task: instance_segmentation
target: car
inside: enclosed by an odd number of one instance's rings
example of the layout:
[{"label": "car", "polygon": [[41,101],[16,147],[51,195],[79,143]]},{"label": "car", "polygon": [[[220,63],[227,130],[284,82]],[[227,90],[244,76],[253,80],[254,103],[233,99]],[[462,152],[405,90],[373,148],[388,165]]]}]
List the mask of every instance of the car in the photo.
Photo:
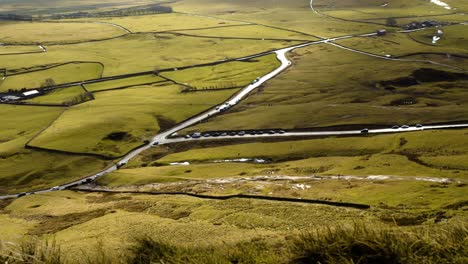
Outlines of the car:
[{"label": "car", "polygon": [[260,77],[257,77],[256,79],[251,82],[251,84],[253,84],[257,83],[260,79]]},{"label": "car", "polygon": [[419,124],[418,125],[417,123],[416,128],[423,128],[423,125]]},{"label": "car", "polygon": [[49,190],[53,191],[56,191],[60,189],[60,187],[58,186],[54,186],[56,187],[53,187]]},{"label": "car", "polygon": [[369,133],[369,129],[367,128],[363,129],[359,132],[365,134]]},{"label": "car", "polygon": [[193,138],[200,138],[201,137],[201,133],[197,132],[195,133],[194,133],[190,136]]},{"label": "car", "polygon": [[275,131],[273,130],[270,130],[266,133],[273,135],[271,134],[275,134]]},{"label": "car", "polygon": [[391,128],[393,129],[399,129],[401,127],[397,125],[396,125]]},{"label": "car", "polygon": [[403,129],[408,129],[410,127],[408,125],[404,125],[400,127]]},{"label": "car", "polygon": [[116,167],[118,169],[119,169],[127,164],[126,162],[121,162],[117,164]]},{"label": "car", "polygon": [[15,196],[18,198],[25,196],[27,194],[24,192],[22,193],[20,193]]},{"label": "car", "polygon": [[241,131],[237,133],[239,136],[243,136],[247,133],[245,131]]},{"label": "car", "polygon": [[191,138],[191,136],[189,135],[185,135],[184,138],[187,139]]},{"label": "car", "polygon": [[234,136],[238,133],[234,131],[233,131],[231,132],[229,132],[229,136]]},{"label": "car", "polygon": [[225,132],[223,133],[219,136],[224,136],[222,137],[229,135]]},{"label": "car", "polygon": [[287,131],[282,130],[279,130],[278,132],[279,134],[283,134]]},{"label": "car", "polygon": [[159,145],[159,142],[154,142],[153,141],[152,146],[156,146]]},{"label": "car", "polygon": [[206,137],[210,137],[211,136],[210,133],[205,133],[201,136]]},{"label": "car", "polygon": [[254,135],[257,133],[254,131],[249,131],[248,134],[250,135]]}]

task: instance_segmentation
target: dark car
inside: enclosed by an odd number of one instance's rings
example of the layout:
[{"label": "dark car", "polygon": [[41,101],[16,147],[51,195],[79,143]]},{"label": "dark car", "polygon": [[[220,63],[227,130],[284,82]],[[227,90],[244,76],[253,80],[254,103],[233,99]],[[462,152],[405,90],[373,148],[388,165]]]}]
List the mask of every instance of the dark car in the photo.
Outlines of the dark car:
[{"label": "dark car", "polygon": [[366,129],[363,129],[359,132],[365,134],[369,133],[369,129],[365,128]]},{"label": "dark car", "polygon": [[402,126],[401,127],[401,128],[406,129],[410,128],[409,127],[408,125],[404,125]]},{"label": "dark car", "polygon": [[396,125],[391,128],[393,129],[397,129],[401,128],[397,125]]},{"label": "dark car", "polygon": [[15,197],[19,198],[22,197],[26,195],[27,194],[23,192],[23,193],[16,194],[18,195]]},{"label": "dark car", "polygon": [[118,169],[119,169],[127,164],[126,162],[121,162],[117,164],[116,167]]},{"label": "dark car", "polygon": [[151,145],[154,146],[160,145],[159,144],[159,142],[155,142]]},{"label": "dark car", "polygon": [[246,134],[245,131],[241,131],[239,132],[238,133],[239,136],[244,136]]},{"label": "dark car", "polygon": [[423,128],[423,125],[419,124],[418,125],[417,123],[416,128]]}]

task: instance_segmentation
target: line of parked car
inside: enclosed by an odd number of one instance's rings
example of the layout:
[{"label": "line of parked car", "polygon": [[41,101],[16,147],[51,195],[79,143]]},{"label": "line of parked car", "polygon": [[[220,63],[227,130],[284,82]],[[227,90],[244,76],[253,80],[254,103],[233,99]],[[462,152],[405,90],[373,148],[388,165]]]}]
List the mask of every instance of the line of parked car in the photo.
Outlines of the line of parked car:
[{"label": "line of parked car", "polygon": [[[400,125],[395,125],[390,128],[395,129],[409,129],[410,127],[409,125],[405,125],[399,126]],[[361,130],[361,133],[369,133],[369,129],[367,128]],[[418,128],[423,128],[424,126],[420,124],[416,124],[415,127]]]},{"label": "line of parked car", "polygon": [[203,133],[199,132],[193,133],[189,135],[184,136],[188,139],[191,138],[214,137],[238,136],[253,135],[258,135],[271,134],[269,135],[278,134],[283,134],[287,132],[284,130],[278,129],[280,130],[274,129],[276,130],[260,130],[238,131],[229,131],[209,132],[205,132]]}]

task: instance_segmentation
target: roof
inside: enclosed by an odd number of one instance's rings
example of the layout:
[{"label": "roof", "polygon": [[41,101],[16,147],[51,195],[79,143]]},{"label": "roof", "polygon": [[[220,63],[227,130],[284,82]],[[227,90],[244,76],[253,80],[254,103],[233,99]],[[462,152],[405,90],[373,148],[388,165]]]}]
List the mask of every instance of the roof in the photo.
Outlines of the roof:
[{"label": "roof", "polygon": [[23,95],[26,96],[34,95],[40,93],[36,90],[32,90],[30,91],[24,92]]}]

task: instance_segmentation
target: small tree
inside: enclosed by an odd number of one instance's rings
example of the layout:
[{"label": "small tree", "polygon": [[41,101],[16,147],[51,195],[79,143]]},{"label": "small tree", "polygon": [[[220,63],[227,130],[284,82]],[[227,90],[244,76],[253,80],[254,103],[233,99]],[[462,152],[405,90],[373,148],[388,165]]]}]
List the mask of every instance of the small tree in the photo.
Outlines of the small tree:
[{"label": "small tree", "polygon": [[398,22],[397,22],[396,18],[392,17],[386,19],[386,24],[389,26],[398,26]]},{"label": "small tree", "polygon": [[56,85],[56,83],[52,78],[48,78],[42,83],[41,87],[51,87]]}]

